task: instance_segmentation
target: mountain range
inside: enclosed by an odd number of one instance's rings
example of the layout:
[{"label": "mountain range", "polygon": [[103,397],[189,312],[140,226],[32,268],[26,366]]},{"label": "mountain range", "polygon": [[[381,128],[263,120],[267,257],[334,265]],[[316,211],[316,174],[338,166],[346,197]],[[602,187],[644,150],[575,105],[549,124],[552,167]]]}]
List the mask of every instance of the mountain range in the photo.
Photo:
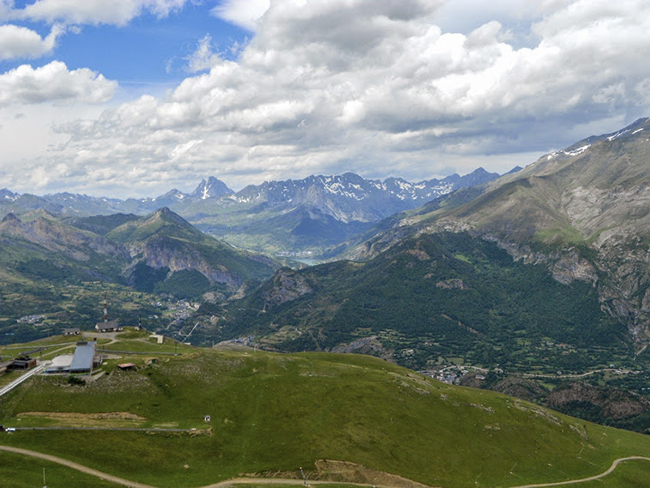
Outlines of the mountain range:
[{"label": "mountain range", "polygon": [[[298,181],[270,182],[233,192],[215,178],[204,181],[190,194],[173,191],[156,199],[123,201],[62,194],[45,198],[2,191],[3,210],[17,210],[5,216],[0,231],[4,247],[1,272],[17,296],[41,281],[80,284],[89,279],[115,283],[145,293],[196,299],[204,303],[184,320],[161,323],[167,333],[201,345],[253,336],[260,346],[280,351],[322,350],[373,354],[421,371],[440,371],[460,365],[478,367],[504,375],[572,373],[622,370],[644,372],[650,367],[650,225],[650,164],[650,121],[643,118],[618,132],[587,138],[500,178],[479,169],[472,177],[452,179],[435,199],[433,186],[408,184],[402,180],[368,181],[350,173],[334,177],[315,176]],[[262,249],[276,256],[325,257],[331,261],[304,269],[284,267],[263,255],[241,252],[222,241],[235,242],[250,249]],[[144,211],[147,205],[171,204],[144,216],[123,212],[110,215],[88,215],[104,207]],[[642,382],[604,376],[594,387],[634,385],[634,391],[643,395]],[[5,292],[3,305],[6,311],[18,305]],[[650,428],[650,417],[637,423],[640,429]],[[77,210],[78,201],[86,201],[85,211]],[[219,242],[198,229],[223,238]]]},{"label": "mountain range", "polygon": [[585,139],[563,150],[548,154],[519,172],[493,181],[481,189],[462,191],[426,205],[417,211],[394,218],[391,229],[379,232],[354,251],[359,256],[370,256],[402,240],[405,235],[418,235],[448,231],[463,231],[494,242],[522,262],[540,264],[550,270],[556,280],[568,284],[575,282],[588,283],[598,290],[600,307],[610,315],[627,324],[629,335],[638,351],[645,349],[649,337],[650,317],[650,281],[648,252],[650,237],[650,120],[645,117],[618,132]]},{"label": "mountain range", "polygon": [[12,212],[18,215],[38,209],[44,209],[52,213],[83,216],[128,213],[144,215],[164,207],[171,209],[200,229],[239,247],[281,256],[315,257],[326,249],[371,228],[373,224],[395,213],[417,207],[426,202],[461,188],[484,184],[500,176],[480,168],[462,177],[456,174],[444,178],[412,183],[400,178],[390,178],[383,181],[365,179],[353,173],[331,176],[312,176],[299,180],[275,181],[248,186],[238,192],[233,191],[214,176],[204,180],[190,193],[172,190],[156,198],[120,199],[63,193],[41,196],[14,193],[6,189],[0,191],[0,214]]}]

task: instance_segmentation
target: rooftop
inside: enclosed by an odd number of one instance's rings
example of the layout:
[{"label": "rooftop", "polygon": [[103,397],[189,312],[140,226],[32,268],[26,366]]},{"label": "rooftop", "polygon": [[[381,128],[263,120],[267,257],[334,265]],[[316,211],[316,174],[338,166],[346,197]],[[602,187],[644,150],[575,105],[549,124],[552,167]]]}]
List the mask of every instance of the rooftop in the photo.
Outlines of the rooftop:
[{"label": "rooftop", "polygon": [[95,354],[96,342],[79,342],[77,344],[70,368],[70,372],[78,372],[91,371]]}]

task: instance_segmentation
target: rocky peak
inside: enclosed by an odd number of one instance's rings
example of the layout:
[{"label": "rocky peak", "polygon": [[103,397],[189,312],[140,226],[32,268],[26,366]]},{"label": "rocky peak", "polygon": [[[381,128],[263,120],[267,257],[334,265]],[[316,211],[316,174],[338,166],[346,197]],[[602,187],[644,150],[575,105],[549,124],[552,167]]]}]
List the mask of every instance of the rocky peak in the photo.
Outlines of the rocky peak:
[{"label": "rocky peak", "polygon": [[21,220],[12,212],[8,212],[2,220],[2,223],[8,223],[12,222],[21,223]]},{"label": "rocky peak", "polygon": [[203,199],[203,200],[211,198],[218,198],[222,196],[234,194],[234,192],[222,181],[212,176],[206,181],[204,178],[197,187],[190,195],[190,197],[195,198]]},{"label": "rocky peak", "polygon": [[12,192],[5,188],[6,189],[0,189],[0,200],[8,200],[12,201],[17,199],[15,198],[19,198],[17,194]]}]

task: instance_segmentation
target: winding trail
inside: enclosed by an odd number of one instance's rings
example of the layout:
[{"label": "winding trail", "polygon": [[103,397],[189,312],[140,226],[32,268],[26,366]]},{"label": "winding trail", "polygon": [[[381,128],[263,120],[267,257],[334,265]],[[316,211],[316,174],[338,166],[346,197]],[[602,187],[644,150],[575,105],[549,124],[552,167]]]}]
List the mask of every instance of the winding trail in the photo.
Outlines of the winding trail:
[{"label": "winding trail", "polygon": [[511,488],[540,488],[562,486],[598,480],[608,475],[614,471],[621,462],[633,460],[641,460],[650,461],[650,458],[639,456],[631,456],[617,459],[613,462],[609,469],[602,473],[591,477],[573,480],[558,482],[538,484],[532,484],[513,487]]},{"label": "winding trail", "polygon": [[[157,488],[157,487],[120,478],[59,457],[20,448],[0,445],[0,451],[9,452],[37,458],[62,465],[107,481],[130,488]],[[290,485],[323,485],[337,483],[330,481],[316,481],[310,480],[305,483],[303,480],[295,479],[265,478],[235,478],[204,486],[200,488],[225,488],[239,484]],[[630,456],[616,459],[606,471],[597,475],[580,479],[557,482],[516,486],[511,488],[544,488],[569,485],[598,480],[612,473],[622,461],[641,460],[650,461],[650,457]],[[341,484],[363,487],[392,488],[391,486],[366,484],[360,483],[346,482]]]},{"label": "winding trail", "polygon": [[[120,478],[59,457],[21,448],[0,445],[0,451],[4,451],[37,458],[62,465],[107,481],[130,488],[157,488],[157,487]],[[276,485],[305,485],[304,480],[294,479],[266,478],[235,478],[204,486],[199,488],[225,488],[239,484],[249,484],[253,483],[257,484]],[[346,482],[345,485],[349,485],[361,487],[394,488],[389,486]],[[313,481],[309,480],[305,486],[331,484],[336,483],[331,481]]]},{"label": "winding trail", "polygon": [[6,446],[0,446],[0,451],[4,451],[34,457],[62,465],[107,481],[131,488],[157,488],[153,486],[135,482],[114,476],[62,458],[33,451],[24,449]]}]

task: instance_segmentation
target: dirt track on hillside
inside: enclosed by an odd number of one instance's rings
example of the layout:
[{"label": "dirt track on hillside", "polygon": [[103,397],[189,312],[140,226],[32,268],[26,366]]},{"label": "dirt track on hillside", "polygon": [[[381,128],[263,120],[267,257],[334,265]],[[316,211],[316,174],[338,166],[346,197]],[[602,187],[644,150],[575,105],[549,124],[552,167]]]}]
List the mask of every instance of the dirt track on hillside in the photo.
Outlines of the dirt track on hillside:
[{"label": "dirt track on hillside", "polygon": [[10,452],[38,458],[62,465],[99,478],[103,480],[131,488],[158,488],[151,485],[148,485],[131,481],[108,474],[65,459],[29,450],[6,446],[0,446],[0,451]]},{"label": "dirt track on hillside", "polygon": [[619,458],[614,461],[609,469],[602,473],[591,477],[574,480],[541,484],[532,484],[513,487],[511,488],[543,488],[559,486],[563,486],[597,480],[606,476],[614,471],[621,462],[633,460],[643,460],[650,461],[650,458],[638,456],[629,456],[631,457]]},{"label": "dirt track on hillside", "polygon": [[[397,485],[393,484],[384,485],[380,484],[325,480],[316,481],[312,480],[305,481],[297,479],[265,478],[250,478],[246,477],[227,480],[205,486],[200,488],[225,488],[239,484],[292,485],[303,485],[308,486],[338,483],[363,487],[373,486],[373,488],[394,488],[398,486],[404,486],[402,482],[410,481],[400,477],[401,482]],[[6,446],[0,446],[0,451],[4,451],[42,459],[65,466],[110,482],[131,488],[157,488],[157,487],[128,480],[102,472],[62,458],[24,449]],[[598,480],[612,473],[621,462],[636,460],[650,461],[649,457],[635,456],[616,459],[609,469],[602,473],[588,478],[549,483],[521,485],[511,488],[546,488],[569,485]],[[411,481],[412,486],[426,486]]]}]

